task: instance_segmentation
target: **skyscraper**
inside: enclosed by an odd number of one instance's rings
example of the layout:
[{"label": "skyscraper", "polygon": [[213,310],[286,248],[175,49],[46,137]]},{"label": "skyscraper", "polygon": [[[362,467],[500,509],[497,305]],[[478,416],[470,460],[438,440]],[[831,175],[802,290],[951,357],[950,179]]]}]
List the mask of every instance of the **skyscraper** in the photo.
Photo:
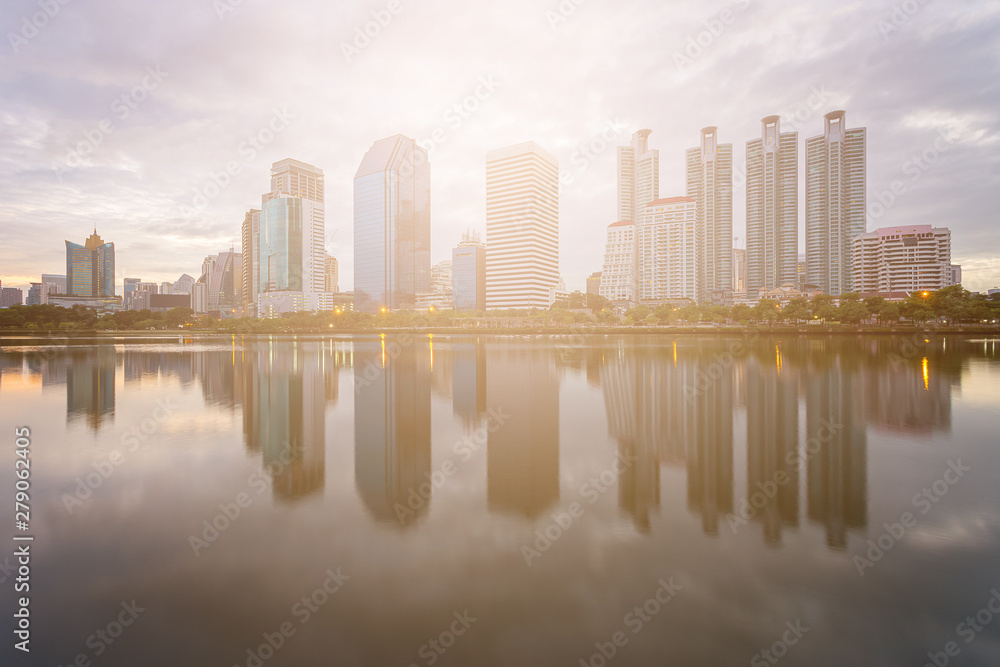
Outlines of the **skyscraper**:
[{"label": "skyscraper", "polygon": [[42,284],[39,282],[31,282],[30,285],[26,301],[26,305],[41,305]]},{"label": "skyscraper", "polygon": [[218,311],[221,317],[227,318],[235,316],[238,310],[242,309],[241,284],[243,275],[241,254],[229,250],[206,258],[203,264],[203,274],[204,282],[207,286],[207,299],[206,308],[208,312]]},{"label": "skyscraper", "polygon": [[693,197],[682,196],[655,200],[645,205],[638,233],[638,252],[639,262],[638,285],[638,299],[642,301],[658,301],[688,299],[696,299],[697,253],[697,207]]},{"label": "skyscraper", "polygon": [[630,145],[618,147],[618,220],[638,222],[638,217],[642,215],[644,206],[651,201],[659,198],[659,150],[648,150],[648,138],[652,131],[647,128],[633,133]]},{"label": "skyscraper", "polygon": [[417,293],[430,291],[430,167],[426,150],[410,138],[398,134],[376,141],[364,156],[354,178],[354,293],[355,309],[365,312],[376,312],[383,308],[394,309],[414,309]]},{"label": "skyscraper", "polygon": [[325,258],[325,291],[329,293],[335,293],[339,292],[339,266],[337,258],[327,254]]},{"label": "skyscraper", "polygon": [[242,257],[241,270],[242,274],[241,279],[242,312],[246,316],[256,316],[259,287],[259,268],[257,260],[259,253],[260,209],[250,209],[245,215],[241,231],[241,243]]},{"label": "skyscraper", "polygon": [[452,250],[452,306],[454,310],[464,310],[483,311],[486,307],[485,269],[486,265],[486,247],[480,239],[477,232],[467,232],[460,243]]},{"label": "skyscraper", "polygon": [[534,141],[488,151],[486,159],[486,212],[487,222],[486,293],[487,309],[530,308],[544,309],[551,305],[552,289],[559,281],[558,178],[558,160]]},{"label": "skyscraper", "polygon": [[308,310],[313,311],[330,307],[322,297],[325,285],[324,268],[325,199],[324,178],[322,170],[294,159],[285,159],[272,164],[271,191],[263,195],[258,238],[258,249],[253,258],[257,268],[259,289],[258,316],[273,316],[281,313]]},{"label": "skyscraper", "polygon": [[591,294],[600,295],[600,288],[602,273],[602,271],[596,271],[589,275],[586,281],[586,294]]},{"label": "skyscraper", "polygon": [[699,147],[686,150],[687,195],[695,200],[697,206],[696,243],[696,290],[699,301],[727,302],[731,299],[732,285],[732,144],[718,144],[717,127],[709,126],[701,130]]},{"label": "skyscraper", "polygon": [[96,229],[83,246],[65,240],[67,254],[66,293],[71,296],[94,297],[115,296],[115,254],[113,242],[105,243],[97,234]]},{"label": "skyscraper", "polygon": [[630,220],[620,220],[608,226],[604,260],[600,281],[600,296],[626,306],[631,303],[638,301],[638,266],[636,225]]},{"label": "skyscraper", "polygon": [[756,299],[760,290],[772,290],[786,283],[795,284],[797,280],[798,218],[798,163],[797,156],[798,132],[781,133],[779,116],[768,116],[761,120],[762,137],[747,142],[746,215],[747,235],[746,262],[746,292],[749,298]]},{"label": "skyscraper", "polygon": [[866,171],[866,127],[846,129],[845,111],[840,110],[825,114],[823,134],[806,140],[806,281],[817,286],[824,292],[835,296],[852,291],[852,239],[865,231]]}]

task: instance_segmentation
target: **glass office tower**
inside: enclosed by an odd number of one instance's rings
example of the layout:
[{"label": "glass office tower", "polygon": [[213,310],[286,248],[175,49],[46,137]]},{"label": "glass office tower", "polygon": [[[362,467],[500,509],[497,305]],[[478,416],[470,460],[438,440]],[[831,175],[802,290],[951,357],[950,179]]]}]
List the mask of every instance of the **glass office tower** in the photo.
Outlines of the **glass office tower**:
[{"label": "glass office tower", "polygon": [[93,297],[114,296],[115,290],[114,244],[104,242],[95,231],[82,246],[65,240],[67,253],[66,294],[73,296],[88,296]]},{"label": "glass office tower", "polygon": [[391,310],[414,308],[417,293],[430,291],[430,167],[426,150],[417,145],[415,141],[401,134],[376,141],[365,155],[354,178],[354,235],[355,309],[364,312],[377,312],[384,308]]}]

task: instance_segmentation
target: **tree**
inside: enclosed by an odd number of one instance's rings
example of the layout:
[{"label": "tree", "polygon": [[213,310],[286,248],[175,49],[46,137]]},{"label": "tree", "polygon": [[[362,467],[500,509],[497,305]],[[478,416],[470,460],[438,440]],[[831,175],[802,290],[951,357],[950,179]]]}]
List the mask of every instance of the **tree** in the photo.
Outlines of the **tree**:
[{"label": "tree", "polygon": [[847,322],[853,324],[858,324],[862,321],[870,317],[870,313],[864,304],[855,298],[842,302],[837,310],[837,315],[842,322]]},{"label": "tree", "polygon": [[748,323],[752,318],[753,310],[749,305],[742,303],[734,305],[731,309],[730,317],[735,321],[744,324]]},{"label": "tree", "polygon": [[644,321],[652,312],[648,306],[641,305],[628,309],[625,314],[626,322],[628,324],[635,324]]},{"label": "tree", "polygon": [[167,326],[171,328],[175,328],[190,320],[194,313],[193,309],[186,307],[178,307],[167,311],[164,315],[164,320]]},{"label": "tree", "polygon": [[814,296],[810,303],[810,311],[814,318],[826,321],[835,319],[837,315],[837,311],[834,305],[834,299],[831,295],[823,294]]},{"label": "tree", "polygon": [[810,314],[809,303],[807,299],[803,297],[797,297],[789,302],[783,310],[783,314],[786,319],[797,323],[801,320],[806,320],[810,318]]},{"label": "tree", "polygon": [[699,321],[701,314],[701,310],[697,304],[690,303],[678,309],[678,318],[683,321],[690,323]]},{"label": "tree", "polygon": [[883,302],[877,312],[878,319],[885,323],[897,323],[901,315],[900,308],[896,303],[890,302]]},{"label": "tree", "polygon": [[769,324],[778,319],[779,315],[776,302],[770,299],[761,298],[753,309],[753,317],[756,321],[763,322],[768,322]]}]

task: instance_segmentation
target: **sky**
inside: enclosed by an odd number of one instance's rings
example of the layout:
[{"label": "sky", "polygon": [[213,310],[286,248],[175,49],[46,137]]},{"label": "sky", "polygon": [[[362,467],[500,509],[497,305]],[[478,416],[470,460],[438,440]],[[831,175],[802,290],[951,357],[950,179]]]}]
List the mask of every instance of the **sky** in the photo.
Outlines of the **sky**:
[{"label": "sky", "polygon": [[369,2],[234,0],[129,1],[101,0],[4,0],[0,49],[0,281],[25,288],[43,273],[65,273],[65,239],[80,243],[94,231],[115,244],[118,291],[125,276],[158,282],[199,275],[204,257],[240,246],[241,222],[269,188],[271,163],[291,156],[325,170],[327,251],[340,260],[340,290],[353,289],[353,175],[372,142],[401,132],[430,148],[432,263],[447,259],[466,229],[485,231],[485,154],[492,149],[533,139],[560,159],[560,271],[568,288],[584,290],[586,276],[601,268],[606,228],[616,217],[616,150],[638,129],[651,128],[650,146],[660,152],[661,197],[684,194],[683,150],[697,145],[700,127],[716,125],[720,142],[734,145],[734,235],[745,248],[745,142],[760,135],[760,118],[781,115],[783,131],[799,131],[800,171],[806,138],[823,133],[823,113],[844,108],[848,127],[867,126],[869,228],[927,223],[952,229],[952,259],[963,266],[963,285],[977,292],[1000,284],[1000,3],[955,0],[842,2],[523,0],[481,4],[451,0],[376,0]]}]

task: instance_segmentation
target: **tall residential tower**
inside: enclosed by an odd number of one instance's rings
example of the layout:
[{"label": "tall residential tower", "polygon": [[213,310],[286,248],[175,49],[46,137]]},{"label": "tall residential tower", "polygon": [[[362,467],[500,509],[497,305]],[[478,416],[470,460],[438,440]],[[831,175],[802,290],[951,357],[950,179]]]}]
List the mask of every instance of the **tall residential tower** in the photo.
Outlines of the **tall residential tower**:
[{"label": "tall residential tower", "polygon": [[618,147],[618,221],[626,221],[639,222],[638,218],[642,216],[645,205],[659,197],[659,157],[658,150],[649,150],[648,145],[648,138],[652,131],[647,128],[633,133],[630,145]]},{"label": "tall residential tower", "polygon": [[761,120],[762,137],[747,142],[746,217],[746,294],[752,300],[756,299],[760,290],[773,290],[786,283],[797,284],[798,212],[798,162],[797,158],[798,136],[796,132],[780,133],[779,116],[768,116]]},{"label": "tall residential tower", "polygon": [[846,129],[845,111],[826,113],[824,123],[824,134],[806,140],[806,281],[817,286],[824,292],[835,296],[853,291],[852,266],[852,238],[865,232],[866,170],[866,127]]},{"label": "tall residential tower", "polygon": [[687,195],[695,200],[697,209],[696,218],[696,292],[698,301],[728,303],[732,293],[732,250],[733,246],[732,223],[732,144],[719,144],[717,138],[717,127],[709,126],[701,130],[699,147],[686,150]]}]

